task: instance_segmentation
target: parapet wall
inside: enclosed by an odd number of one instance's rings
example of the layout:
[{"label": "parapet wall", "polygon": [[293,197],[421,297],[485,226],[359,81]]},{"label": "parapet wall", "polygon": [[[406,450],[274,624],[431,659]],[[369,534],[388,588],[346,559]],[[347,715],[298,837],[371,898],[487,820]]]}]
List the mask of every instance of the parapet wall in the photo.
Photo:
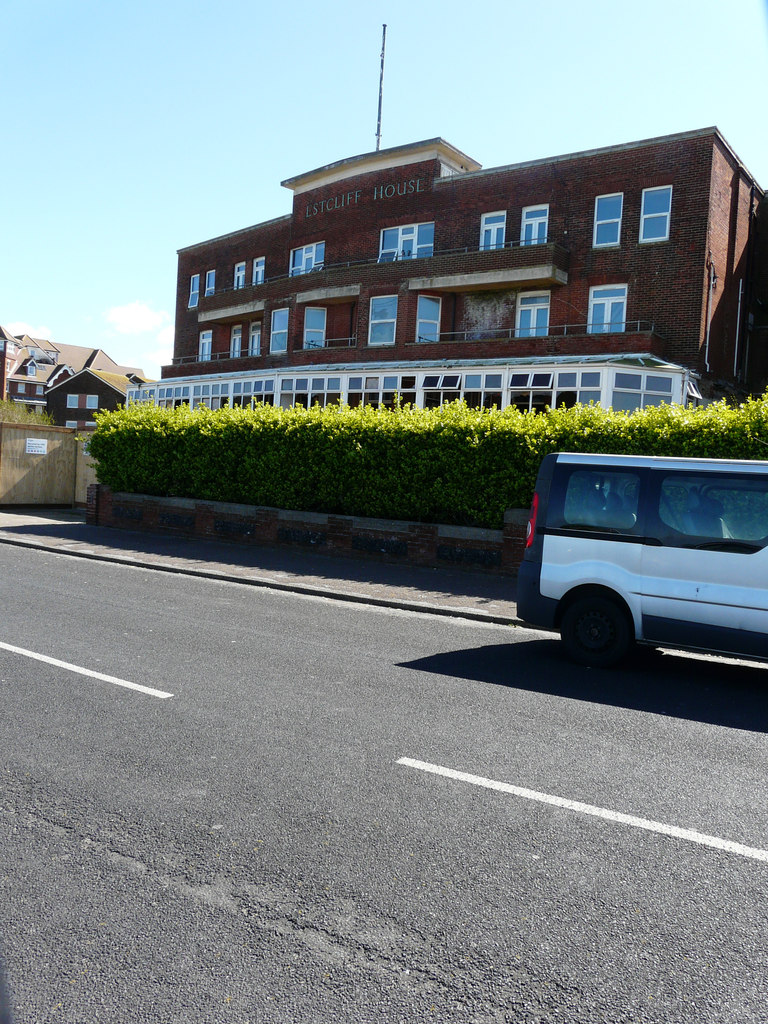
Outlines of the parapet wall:
[{"label": "parapet wall", "polygon": [[528,512],[524,510],[507,510],[503,530],[497,530],[285,510],[275,508],[115,492],[100,483],[88,487],[86,520],[89,524],[134,530],[229,541],[235,543],[307,547],[324,554],[407,563],[423,566],[448,567],[515,576],[521,563]]}]

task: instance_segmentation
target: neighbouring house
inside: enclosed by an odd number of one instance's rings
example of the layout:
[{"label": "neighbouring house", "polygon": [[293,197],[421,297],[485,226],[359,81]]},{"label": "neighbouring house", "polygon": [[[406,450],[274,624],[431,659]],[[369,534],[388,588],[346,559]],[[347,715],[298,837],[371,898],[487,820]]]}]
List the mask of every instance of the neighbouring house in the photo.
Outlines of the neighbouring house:
[{"label": "neighbouring house", "polygon": [[767,214],[764,193],[717,128],[704,129],[488,169],[440,138],[343,159],[282,181],[293,197],[291,213],[179,249],[174,357],[157,382],[128,390],[129,401],[152,401],[162,406],[272,403],[284,406],[337,402],[390,406],[399,398],[428,408],[461,397],[472,407],[513,406],[527,410],[592,401],[626,411],[666,402],[687,403],[763,389],[768,378],[765,316],[760,316],[761,269],[758,223]]},{"label": "neighbouring house", "polygon": [[129,388],[146,383],[145,377],[137,373],[119,373],[87,368],[71,375],[63,376],[54,383],[49,384],[47,392],[47,408],[56,425],[86,429],[95,427],[94,412],[112,410],[126,404],[126,395]]},{"label": "neighbouring house", "polygon": [[[144,383],[146,379],[141,369],[121,366],[100,349],[57,343],[24,335],[14,336],[5,328],[0,327],[0,352],[3,352],[0,396],[24,405],[31,410],[48,411],[48,397],[50,390],[85,369],[126,380],[126,387],[122,387],[120,402],[113,399],[115,388],[112,384],[102,397],[107,404],[98,407],[112,408],[125,403],[127,386]],[[65,425],[64,418],[55,417],[56,424]]]}]

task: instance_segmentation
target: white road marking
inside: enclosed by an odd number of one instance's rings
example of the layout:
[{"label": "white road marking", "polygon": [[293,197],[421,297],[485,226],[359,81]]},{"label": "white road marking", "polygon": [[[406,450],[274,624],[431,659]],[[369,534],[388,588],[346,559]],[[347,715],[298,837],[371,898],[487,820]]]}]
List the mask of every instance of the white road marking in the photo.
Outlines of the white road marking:
[{"label": "white road marking", "polygon": [[70,671],[123,687],[138,691],[142,693],[164,699],[172,697],[171,693],[138,684],[72,664],[41,654],[17,647],[0,641],[0,648],[9,652],[27,657]]},{"label": "white road marking", "polygon": [[612,821],[706,846],[722,851],[768,863],[768,850],[754,848],[728,840],[667,824],[611,810],[469,774],[441,766],[404,757],[395,762],[401,765],[501,792]]}]

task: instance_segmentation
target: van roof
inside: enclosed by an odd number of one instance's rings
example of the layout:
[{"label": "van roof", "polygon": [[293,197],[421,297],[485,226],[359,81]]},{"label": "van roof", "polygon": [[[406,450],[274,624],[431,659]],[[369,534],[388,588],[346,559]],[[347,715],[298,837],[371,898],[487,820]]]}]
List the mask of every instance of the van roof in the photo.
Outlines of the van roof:
[{"label": "van roof", "polygon": [[759,473],[768,473],[768,461],[760,460],[740,460],[688,458],[669,456],[652,456],[578,453],[559,452],[551,456],[561,462],[579,463],[602,466],[652,467],[666,469],[706,469],[712,471],[731,471],[735,470]]}]

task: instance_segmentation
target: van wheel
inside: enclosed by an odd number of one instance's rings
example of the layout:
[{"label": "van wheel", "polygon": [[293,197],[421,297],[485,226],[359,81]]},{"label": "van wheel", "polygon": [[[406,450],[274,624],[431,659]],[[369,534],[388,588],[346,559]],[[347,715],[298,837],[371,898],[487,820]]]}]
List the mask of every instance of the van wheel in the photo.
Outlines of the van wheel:
[{"label": "van wheel", "polygon": [[626,657],[634,642],[627,616],[613,600],[597,595],[579,598],[566,609],[561,622],[561,638],[570,657],[581,664],[597,667],[609,667],[618,663]]}]

